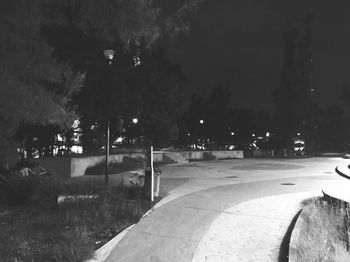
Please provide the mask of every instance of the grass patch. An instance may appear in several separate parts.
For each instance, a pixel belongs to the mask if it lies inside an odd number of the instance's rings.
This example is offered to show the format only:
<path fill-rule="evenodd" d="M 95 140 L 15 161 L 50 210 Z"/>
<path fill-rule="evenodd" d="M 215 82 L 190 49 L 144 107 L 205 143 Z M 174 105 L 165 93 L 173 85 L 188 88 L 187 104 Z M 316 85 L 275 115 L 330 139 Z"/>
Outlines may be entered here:
<path fill-rule="evenodd" d="M 31 201 L 4 202 L 0 203 L 0 253 L 1 261 L 8 262 L 40 262 L 57 261 L 74 262 L 83 261 L 92 256 L 93 252 L 131 224 L 136 223 L 141 217 L 154 203 L 144 200 L 142 188 L 132 187 L 106 187 L 89 182 L 80 184 L 73 180 L 61 181 L 54 190 L 42 190 L 46 185 L 40 178 L 36 178 L 41 181 L 38 188 L 25 193 L 25 197 L 29 197 Z M 62 194 L 98 194 L 100 198 L 70 202 L 59 205 L 46 204 L 46 199 L 58 194 L 51 192 L 58 192 Z M 11 196 L 11 189 L 7 196 Z M 37 199 L 40 203 L 35 203 Z M 38 185 L 37 181 L 33 184 Z"/>
<path fill-rule="evenodd" d="M 350 245 L 349 237 L 350 231 L 350 213 L 349 206 L 343 203 L 330 203 L 320 200 L 315 200 L 305 207 L 301 215 L 304 222 L 301 226 L 299 237 L 296 244 L 296 261 L 300 261 L 317 262 L 321 261 L 338 262 L 350 261 L 349 245 Z"/>
<path fill-rule="evenodd" d="M 138 169 L 144 169 L 145 167 L 145 159 L 141 158 L 142 157 L 134 158 L 128 157 L 124 157 L 122 161 L 122 163 L 110 163 L 108 167 L 108 173 L 111 174 L 115 174 L 133 170 Z M 105 169 L 105 162 L 103 161 L 94 166 L 88 167 L 85 172 L 85 175 L 104 175 Z"/>

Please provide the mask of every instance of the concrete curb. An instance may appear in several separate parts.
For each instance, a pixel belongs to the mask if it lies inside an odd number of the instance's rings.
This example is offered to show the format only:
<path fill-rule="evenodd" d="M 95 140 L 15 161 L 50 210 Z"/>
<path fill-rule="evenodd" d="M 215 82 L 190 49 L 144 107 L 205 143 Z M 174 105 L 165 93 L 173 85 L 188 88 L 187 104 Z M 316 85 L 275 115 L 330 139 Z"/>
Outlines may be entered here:
<path fill-rule="evenodd" d="M 125 229 L 117 235 L 111 240 L 97 250 L 95 251 L 94 256 L 92 259 L 86 260 L 83 262 L 103 262 L 108 256 L 112 250 L 123 238 L 133 227 L 136 224 L 133 224 Z"/>
<path fill-rule="evenodd" d="M 170 194 L 166 196 L 163 198 L 147 211 L 142 216 L 138 222 L 128 227 L 121 232 L 117 235 L 111 240 L 97 250 L 95 251 L 94 256 L 93 258 L 85 261 L 83 262 L 103 262 L 108 256 L 113 249 L 124 237 L 132 228 L 134 226 L 151 213 L 156 209 L 174 200 L 190 193 L 194 193 L 191 191 L 184 194 Z M 206 189 L 202 188 L 198 191 Z M 180 164 L 176 164 L 174 165 L 178 165 Z"/>
<path fill-rule="evenodd" d="M 292 232 L 289 245 L 289 253 L 288 257 L 289 257 L 288 261 L 291 262 L 300 262 L 297 258 L 297 247 L 296 247 L 300 234 L 301 229 L 304 222 L 303 213 L 304 215 L 305 211 L 303 208 L 298 217 Z"/>
<path fill-rule="evenodd" d="M 88 260 L 83 261 L 86 262 L 103 262 L 108 256 L 113 249 L 125 236 L 131 229 L 145 217 L 154 211 L 157 207 L 156 207 L 159 202 L 154 205 L 154 206 L 144 213 L 140 219 L 137 223 L 133 224 L 126 228 L 109 241 L 104 245 L 98 249 L 94 252 L 94 257 Z"/>

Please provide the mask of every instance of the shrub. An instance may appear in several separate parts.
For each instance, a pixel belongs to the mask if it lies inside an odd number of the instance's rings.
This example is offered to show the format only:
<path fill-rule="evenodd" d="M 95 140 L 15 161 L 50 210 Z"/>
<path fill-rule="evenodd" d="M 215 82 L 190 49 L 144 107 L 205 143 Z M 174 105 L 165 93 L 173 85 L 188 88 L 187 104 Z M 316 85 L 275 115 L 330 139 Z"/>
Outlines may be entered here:
<path fill-rule="evenodd" d="M 299 237 L 296 244 L 297 254 L 297 261 L 307 261 L 311 262 L 328 261 L 337 262 L 350 261 L 349 244 L 349 236 L 350 232 L 349 227 L 350 223 L 349 218 L 350 213 L 349 206 L 343 204 L 339 206 L 336 202 L 331 204 L 324 201 L 315 201 L 304 208 L 304 212 L 302 212 L 302 216 L 304 223 L 301 227 Z"/>
<path fill-rule="evenodd" d="M 0 183 L 0 204 L 5 205 L 22 205 L 26 204 L 39 206 L 46 207 L 54 207 L 57 202 L 57 195 L 61 192 L 62 188 L 62 181 L 54 176 L 29 176 L 25 177 L 19 174 L 12 174 L 2 183 Z"/>
<path fill-rule="evenodd" d="M 78 179 L 80 178 L 74 178 L 64 182 L 63 185 L 62 189 L 61 194 L 72 195 L 93 195 L 99 192 L 104 188 L 104 184 L 100 184 L 95 182 L 97 181 Z"/>

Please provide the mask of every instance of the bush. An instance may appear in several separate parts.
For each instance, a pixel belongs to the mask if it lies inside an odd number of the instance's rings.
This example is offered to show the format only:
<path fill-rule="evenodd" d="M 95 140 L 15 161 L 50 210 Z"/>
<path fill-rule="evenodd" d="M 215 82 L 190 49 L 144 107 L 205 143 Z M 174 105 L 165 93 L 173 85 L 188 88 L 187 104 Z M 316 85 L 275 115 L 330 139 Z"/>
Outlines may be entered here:
<path fill-rule="evenodd" d="M 139 157 L 138 158 L 124 157 L 122 161 L 122 163 L 110 163 L 108 168 L 108 172 L 109 174 L 114 173 L 119 173 L 132 170 L 139 169 L 143 169 L 145 166 L 145 161 L 143 158 Z M 85 175 L 104 175 L 105 169 L 105 162 L 103 161 L 91 167 L 86 168 Z"/>
<path fill-rule="evenodd" d="M 78 179 L 74 178 L 63 183 L 63 187 L 61 193 L 61 194 L 66 195 L 92 195 L 96 194 L 104 189 L 104 184 L 96 183 L 96 181 L 88 180 L 84 180 L 77 178 Z"/>
<path fill-rule="evenodd" d="M 324 201 L 315 201 L 303 209 L 305 210 L 301 213 L 304 222 L 301 227 L 299 237 L 296 244 L 297 254 L 296 261 L 308 261 L 312 262 L 327 261 L 337 262 L 350 261 L 349 245 L 350 225 L 350 213 L 349 206 L 344 204 L 340 205 L 336 203 L 331 204 Z"/>
<path fill-rule="evenodd" d="M 57 202 L 57 198 L 62 189 L 62 181 L 53 176 L 30 176 L 24 177 L 19 174 L 11 174 L 4 182 L 0 183 L 0 204 L 5 205 L 22 205 L 26 204 L 45 207 L 52 207 L 56 206 Z"/>

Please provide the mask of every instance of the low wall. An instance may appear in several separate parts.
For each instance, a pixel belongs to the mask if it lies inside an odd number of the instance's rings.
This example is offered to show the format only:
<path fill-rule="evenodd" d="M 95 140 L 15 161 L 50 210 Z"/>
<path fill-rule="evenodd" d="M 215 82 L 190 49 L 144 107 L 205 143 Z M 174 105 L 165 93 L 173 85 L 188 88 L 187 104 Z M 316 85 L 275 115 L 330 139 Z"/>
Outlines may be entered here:
<path fill-rule="evenodd" d="M 244 154 L 242 150 L 233 150 L 231 151 L 209 151 L 210 154 L 214 156 L 218 159 L 242 159 L 244 158 Z"/>
<path fill-rule="evenodd" d="M 276 152 L 273 151 L 275 150 L 263 150 L 259 149 L 257 150 L 253 150 L 251 153 L 253 157 L 269 157 L 274 156 Z"/>
<path fill-rule="evenodd" d="M 83 176 L 87 168 L 95 165 L 105 160 L 105 156 L 90 156 L 88 157 L 71 158 L 69 157 L 54 157 L 38 159 L 33 160 L 38 163 L 48 171 L 53 174 L 62 177 L 74 177 Z M 143 158 L 145 157 L 143 153 L 130 153 L 128 154 L 124 154 L 110 155 L 110 163 L 122 163 L 124 157 L 139 158 L 139 157 Z"/>
<path fill-rule="evenodd" d="M 105 160 L 105 156 L 90 156 L 88 157 L 80 157 L 76 158 L 64 157 L 56 157 L 37 159 L 34 160 L 48 171 L 53 174 L 62 177 L 74 177 L 83 176 L 87 168 L 95 165 Z M 153 156 L 154 158 L 154 162 L 163 162 L 164 155 L 173 159 L 177 162 L 195 160 L 205 160 L 208 156 L 212 156 L 216 159 L 226 159 L 243 158 L 243 151 L 193 151 L 171 152 L 155 151 Z M 141 153 L 129 153 L 113 155 L 110 155 L 110 163 L 122 163 L 124 157 L 139 158 L 145 158 L 144 154 L 140 152 Z"/>
<path fill-rule="evenodd" d="M 244 154 L 243 151 L 239 150 L 234 150 L 230 151 L 190 151 L 172 152 L 174 151 L 163 152 L 165 156 L 177 162 L 191 161 L 211 159 L 240 159 L 244 158 Z"/>

